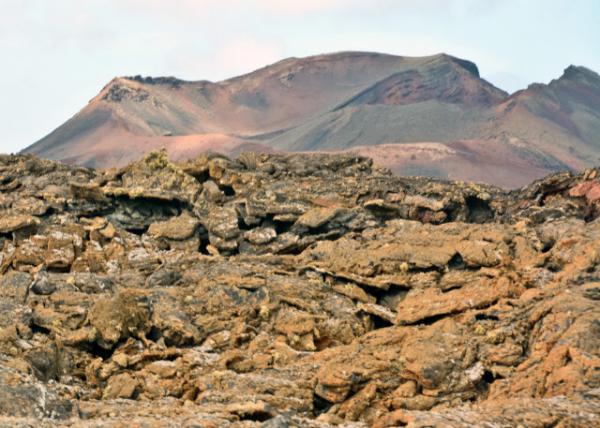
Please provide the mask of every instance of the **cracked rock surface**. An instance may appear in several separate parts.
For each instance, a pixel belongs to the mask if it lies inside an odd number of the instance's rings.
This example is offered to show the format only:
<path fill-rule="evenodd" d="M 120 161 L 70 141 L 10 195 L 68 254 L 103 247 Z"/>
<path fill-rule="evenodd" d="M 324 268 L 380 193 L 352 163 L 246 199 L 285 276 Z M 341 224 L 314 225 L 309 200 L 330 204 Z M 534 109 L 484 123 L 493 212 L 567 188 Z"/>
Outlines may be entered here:
<path fill-rule="evenodd" d="M 23 156 L 0 156 L 0 426 L 143 427 L 395 427 L 589 427 L 600 426 L 600 170 L 552 175 L 518 191 L 506 192 L 491 186 L 395 176 L 364 158 L 342 155 L 299 155 L 243 154 L 235 160 L 208 154 L 182 164 L 170 163 L 163 152 L 155 152 L 120 170 L 96 171 Z"/>

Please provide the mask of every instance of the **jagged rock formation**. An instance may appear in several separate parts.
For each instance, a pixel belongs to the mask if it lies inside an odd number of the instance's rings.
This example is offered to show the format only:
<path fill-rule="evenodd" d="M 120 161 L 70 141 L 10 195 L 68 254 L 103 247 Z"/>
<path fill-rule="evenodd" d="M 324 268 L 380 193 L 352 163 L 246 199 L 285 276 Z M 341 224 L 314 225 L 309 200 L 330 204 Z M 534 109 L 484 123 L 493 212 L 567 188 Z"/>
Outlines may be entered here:
<path fill-rule="evenodd" d="M 185 81 L 170 77 L 153 78 L 140 76 L 115 78 L 75 116 L 24 151 L 41 157 L 94 167 L 123 166 L 139 158 L 151 149 L 166 148 L 173 159 L 186 160 L 208 150 L 235 156 L 244 151 L 343 151 L 372 158 L 401 175 L 420 175 L 457 180 L 484 182 L 508 188 L 521 187 L 552 172 L 566 170 L 579 171 L 596 165 L 600 154 L 600 75 L 583 67 L 568 67 L 561 77 L 547 84 L 534 84 L 525 90 L 510 95 L 483 79 L 474 63 L 445 54 L 422 57 L 406 57 L 364 52 L 341 52 L 302 58 L 290 58 L 241 76 L 219 82 Z"/>
<path fill-rule="evenodd" d="M 0 426 L 134 426 L 345 427 L 600 426 L 600 170 L 593 169 L 579 175 L 561 172 L 510 194 L 492 186 L 396 177 L 367 159 L 353 156 L 245 154 L 234 160 L 212 154 L 177 165 L 168 161 L 164 152 L 156 152 L 120 170 L 97 171 L 24 156 L 0 157 Z"/>

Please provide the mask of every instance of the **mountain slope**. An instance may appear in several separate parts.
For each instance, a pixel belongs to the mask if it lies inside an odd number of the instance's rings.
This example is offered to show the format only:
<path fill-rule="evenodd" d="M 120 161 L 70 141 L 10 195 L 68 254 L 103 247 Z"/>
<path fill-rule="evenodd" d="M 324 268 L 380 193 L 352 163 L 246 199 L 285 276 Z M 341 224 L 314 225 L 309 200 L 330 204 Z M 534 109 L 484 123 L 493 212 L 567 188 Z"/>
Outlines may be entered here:
<path fill-rule="evenodd" d="M 583 67 L 569 66 L 561 77 L 552 81 L 548 85 L 538 84 L 530 85 L 526 90 L 517 92 L 498 106 L 494 124 L 496 132 L 503 132 L 519 138 L 534 147 L 560 159 L 574 169 L 581 169 L 598 162 L 600 158 L 600 75 Z"/>
<path fill-rule="evenodd" d="M 30 148 L 31 152 L 52 157 L 82 142 L 87 147 L 91 133 L 107 133 L 106 144 L 117 130 L 129 134 L 153 137 L 217 133 L 250 134 L 268 132 L 297 125 L 312 115 L 322 114 L 374 83 L 400 69 L 418 67 L 421 60 L 377 54 L 341 53 L 335 55 L 285 60 L 243 76 L 216 83 L 204 81 L 187 82 L 172 78 L 114 78 L 80 113 Z M 84 147 L 75 149 L 77 155 Z"/>
<path fill-rule="evenodd" d="M 581 169 L 597 162 L 600 150 L 600 77 L 584 67 L 568 67 L 563 76 L 547 84 L 535 84 L 510 96 L 481 78 L 476 64 L 444 54 L 422 57 L 405 57 L 363 52 L 342 52 L 303 58 L 290 58 L 247 74 L 220 82 L 197 81 L 192 82 L 171 78 L 120 77 L 114 79 L 74 117 L 25 151 L 44 157 L 97 167 L 119 166 L 138 158 L 151 149 L 164 147 L 176 158 L 191 157 L 205 150 L 235 153 L 245 150 L 272 151 L 367 150 L 366 146 L 385 145 L 380 152 L 395 152 L 396 163 L 385 161 L 394 170 L 405 174 L 419 172 L 442 177 L 480 180 L 511 187 L 518 186 L 558 169 Z M 443 144 L 452 154 L 452 161 L 444 165 L 444 159 L 432 163 L 406 155 L 415 145 L 433 144 L 433 152 Z M 484 167 L 476 175 L 465 175 L 482 156 L 491 160 L 489 178 Z"/>

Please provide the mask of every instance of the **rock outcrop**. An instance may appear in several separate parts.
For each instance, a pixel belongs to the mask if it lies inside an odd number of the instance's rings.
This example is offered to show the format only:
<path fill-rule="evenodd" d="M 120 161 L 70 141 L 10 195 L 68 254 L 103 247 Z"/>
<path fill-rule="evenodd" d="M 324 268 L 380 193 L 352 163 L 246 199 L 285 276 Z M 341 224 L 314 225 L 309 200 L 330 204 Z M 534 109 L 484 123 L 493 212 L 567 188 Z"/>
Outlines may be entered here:
<path fill-rule="evenodd" d="M 68 166 L 27 156 L 0 157 L 0 426 L 68 426 L 345 427 L 600 426 L 600 169 L 552 175 L 516 192 L 506 192 L 491 186 L 395 176 L 365 158 L 355 156 L 244 154 L 235 160 L 208 154 L 182 164 L 173 164 L 159 151 L 123 169 L 103 171 Z"/>

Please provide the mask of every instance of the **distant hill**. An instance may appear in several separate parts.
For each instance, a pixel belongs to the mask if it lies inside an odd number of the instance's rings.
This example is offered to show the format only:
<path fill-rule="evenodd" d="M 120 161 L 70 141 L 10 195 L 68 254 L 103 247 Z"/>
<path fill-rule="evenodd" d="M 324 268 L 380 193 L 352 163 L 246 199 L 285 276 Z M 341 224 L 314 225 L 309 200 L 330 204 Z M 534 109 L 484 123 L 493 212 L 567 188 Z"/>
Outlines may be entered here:
<path fill-rule="evenodd" d="M 243 151 L 351 151 L 368 155 L 401 174 L 481 181 L 508 187 L 518 187 L 554 171 L 564 169 L 577 170 L 600 163 L 600 75 L 583 67 L 569 66 L 561 77 L 547 84 L 532 84 L 527 89 L 510 95 L 481 78 L 475 63 L 443 54 L 425 57 L 405 57 L 363 52 L 343 52 L 304 58 L 290 58 L 245 75 L 219 82 L 185 81 L 174 78 L 126 77 L 115 78 L 77 114 L 46 137 L 24 150 L 47 158 L 96 167 L 122 166 L 154 148 L 165 147 L 174 159 L 192 157 L 203 151 L 212 150 L 234 155 Z"/>

